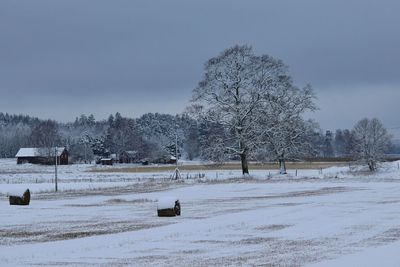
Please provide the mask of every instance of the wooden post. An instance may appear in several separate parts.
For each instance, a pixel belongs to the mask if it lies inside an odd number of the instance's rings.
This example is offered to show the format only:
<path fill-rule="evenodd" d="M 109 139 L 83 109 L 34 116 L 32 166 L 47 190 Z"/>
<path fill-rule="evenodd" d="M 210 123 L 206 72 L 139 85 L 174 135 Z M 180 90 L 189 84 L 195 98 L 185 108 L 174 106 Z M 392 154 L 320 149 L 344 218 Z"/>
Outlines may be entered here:
<path fill-rule="evenodd" d="M 178 150 L 177 146 L 178 144 L 178 140 L 177 131 L 176 133 L 175 148 L 176 165 L 176 168 L 178 168 L 178 152 L 177 148 Z"/>
<path fill-rule="evenodd" d="M 55 147 L 55 192 L 59 191 L 58 190 L 57 171 L 57 162 L 58 164 L 57 160 L 58 162 L 57 157 L 57 147 Z"/>

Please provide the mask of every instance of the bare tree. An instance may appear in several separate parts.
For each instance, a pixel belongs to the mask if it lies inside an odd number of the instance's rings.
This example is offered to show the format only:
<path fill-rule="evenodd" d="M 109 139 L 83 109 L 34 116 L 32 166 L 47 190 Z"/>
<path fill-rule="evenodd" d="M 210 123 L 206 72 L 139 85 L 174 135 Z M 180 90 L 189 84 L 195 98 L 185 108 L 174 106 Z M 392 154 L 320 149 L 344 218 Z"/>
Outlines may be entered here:
<path fill-rule="evenodd" d="M 266 99 L 267 104 L 267 108 L 263 110 L 263 116 L 260 117 L 260 134 L 258 135 L 261 140 L 260 144 L 266 149 L 271 159 L 279 161 L 280 171 L 281 174 L 286 174 L 286 160 L 290 159 L 311 153 L 312 149 L 312 137 L 318 127 L 313 121 L 305 121 L 301 116 L 308 111 L 313 111 L 317 108 L 314 103 L 315 95 L 312 89 L 309 85 L 301 89 L 294 86 L 290 78 L 285 77 L 283 82 L 271 92 Z"/>
<path fill-rule="evenodd" d="M 30 137 L 30 141 L 31 145 L 38 147 L 45 148 L 53 147 L 59 144 L 61 139 L 58 129 L 58 126 L 56 122 L 51 120 L 48 120 L 41 122 L 36 126 L 33 128 Z"/>
<path fill-rule="evenodd" d="M 368 166 L 370 171 L 375 171 L 377 166 L 377 162 L 381 160 L 390 147 L 391 140 L 391 136 L 384 127 L 380 120 L 376 118 L 371 119 L 364 118 L 358 122 L 355 126 L 353 130 L 354 141 L 353 154 L 359 159 L 365 162 Z"/>
<path fill-rule="evenodd" d="M 286 76 L 286 67 L 281 61 L 265 55 L 259 57 L 254 55 L 250 46 L 239 46 L 237 45 L 224 51 L 218 56 L 209 60 L 205 65 L 205 74 L 203 79 L 198 86 L 193 92 L 193 107 L 205 120 L 223 125 L 229 134 L 223 142 L 227 145 L 225 149 L 231 154 L 239 156 L 241 160 L 242 174 L 248 174 L 248 159 L 249 153 L 257 147 L 257 138 L 258 117 L 262 114 L 259 112 L 265 108 L 265 100 L 268 96 L 270 91 L 280 83 L 279 77 Z"/>

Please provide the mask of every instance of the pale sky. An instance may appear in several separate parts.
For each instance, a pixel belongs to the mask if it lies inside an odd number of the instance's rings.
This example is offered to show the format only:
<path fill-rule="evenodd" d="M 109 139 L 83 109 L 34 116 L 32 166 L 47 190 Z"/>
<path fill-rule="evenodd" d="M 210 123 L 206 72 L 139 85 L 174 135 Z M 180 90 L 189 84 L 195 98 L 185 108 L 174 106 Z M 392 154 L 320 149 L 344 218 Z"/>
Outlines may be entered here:
<path fill-rule="evenodd" d="M 317 120 L 323 129 L 350 128 L 362 117 L 379 117 L 388 128 L 400 128 L 400 26 L 400 1 L 337 0 L 325 1 L 317 0 L 235 1 L 231 0 L 173 1 L 154 0 L 132 1 L 67 0 L 61 1 L 1 0 L 0 8 L 0 112 L 24 114 L 70 122 L 83 113 L 93 113 L 97 119 L 105 118 L 111 113 L 120 112 L 125 116 L 136 117 L 146 112 L 179 113 L 188 105 L 192 90 L 202 78 L 204 62 L 234 44 L 251 44 L 256 54 L 267 54 L 282 59 L 290 68 L 290 72 L 299 87 L 309 82 L 317 92 L 320 110 L 310 116 Z M 395 135 L 400 135 L 400 129 L 393 129 Z"/>

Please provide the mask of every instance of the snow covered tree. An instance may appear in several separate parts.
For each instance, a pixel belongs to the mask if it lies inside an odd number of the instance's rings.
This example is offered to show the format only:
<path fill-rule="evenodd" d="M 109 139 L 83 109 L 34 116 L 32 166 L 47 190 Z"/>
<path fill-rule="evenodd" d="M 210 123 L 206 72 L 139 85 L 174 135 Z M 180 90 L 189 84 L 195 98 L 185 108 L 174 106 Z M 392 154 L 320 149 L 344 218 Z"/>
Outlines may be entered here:
<path fill-rule="evenodd" d="M 198 157 L 200 153 L 199 134 L 199 130 L 198 126 L 197 121 L 187 119 L 189 120 L 187 129 L 185 132 L 185 137 L 183 145 L 183 148 L 186 153 L 188 159 L 191 160 Z"/>
<path fill-rule="evenodd" d="M 71 161 L 75 163 L 77 162 L 81 162 L 90 163 L 94 158 L 94 154 L 92 149 L 84 143 L 74 143 L 69 146 L 69 153 L 71 156 Z"/>
<path fill-rule="evenodd" d="M 314 94 L 310 86 L 300 89 L 294 86 L 292 81 L 283 62 L 266 55 L 256 56 L 249 46 L 235 46 L 224 51 L 218 56 L 209 60 L 205 65 L 205 76 L 193 93 L 193 109 L 203 120 L 213 122 L 223 126 L 225 130 L 224 135 L 220 136 L 219 142 L 226 152 L 240 157 L 243 174 L 249 174 L 247 160 L 269 139 L 270 148 L 272 143 L 277 147 L 279 143 L 286 143 L 285 146 L 293 146 L 295 140 L 300 139 L 300 133 L 289 136 L 285 133 L 294 132 L 294 123 L 304 126 L 300 115 L 309 110 L 314 110 Z M 275 131 L 279 129 L 279 136 Z M 292 143 L 286 140 L 291 139 Z"/>
<path fill-rule="evenodd" d="M 33 128 L 29 139 L 32 146 L 44 148 L 50 148 L 55 146 L 60 145 L 61 138 L 58 130 L 58 126 L 56 122 L 51 120 L 47 120 L 42 122 L 41 122 L 36 126 Z"/>
<path fill-rule="evenodd" d="M 345 142 L 343 134 L 343 132 L 341 129 L 337 129 L 335 133 L 334 144 L 335 155 L 338 156 L 343 156 L 345 153 Z"/>
<path fill-rule="evenodd" d="M 104 138 L 95 138 L 92 142 L 91 147 L 94 155 L 98 157 L 96 158 L 106 157 L 110 156 L 110 151 L 106 148 Z"/>
<path fill-rule="evenodd" d="M 368 166 L 370 171 L 375 171 L 377 163 L 382 159 L 385 153 L 389 150 L 391 141 L 391 136 L 384 127 L 380 120 L 376 118 L 371 119 L 364 118 L 357 123 L 354 128 L 352 132 L 354 136 L 354 143 L 353 152 L 356 157 L 361 160 L 365 162 Z"/>
<path fill-rule="evenodd" d="M 341 130 L 342 129 L 337 129 L 335 134 L 334 143 L 335 152 L 336 156 L 350 156 L 352 152 L 353 148 L 352 147 L 354 142 L 353 138 L 354 139 L 351 131 L 347 129 Z"/>
<path fill-rule="evenodd" d="M 0 157 L 7 158 L 14 157 L 17 152 L 19 148 L 29 146 L 29 141 L 28 139 L 31 133 L 31 128 L 26 124 L 20 123 L 20 122 L 16 124 L 12 123 L 13 124 L 2 125 L 0 120 Z"/>
<path fill-rule="evenodd" d="M 254 55 L 250 46 L 237 46 L 229 48 L 216 57 L 210 59 L 205 65 L 205 72 L 204 77 L 197 87 L 193 92 L 193 110 L 197 113 L 205 120 L 223 125 L 229 135 L 227 138 L 232 142 L 222 142 L 227 144 L 225 148 L 229 153 L 240 156 L 242 171 L 243 174 L 248 174 L 248 158 L 250 154 L 257 146 L 256 140 L 257 134 L 258 120 L 261 115 L 261 110 L 265 109 L 265 98 L 268 97 L 270 91 L 280 83 L 280 76 L 286 76 L 286 66 L 280 61 L 266 55 L 258 56 Z"/>
<path fill-rule="evenodd" d="M 228 138 L 228 135 L 223 126 L 223 125 L 213 122 L 203 121 L 199 126 L 199 141 L 200 157 L 204 160 L 211 160 L 215 162 L 221 163 L 229 158 L 229 152 L 226 148 L 230 145 L 233 145 L 228 143 L 233 141 Z"/>
<path fill-rule="evenodd" d="M 275 89 L 270 91 L 265 100 L 267 104 L 266 108 L 262 112 L 263 116 L 260 117 L 259 122 L 262 127 L 259 128 L 260 147 L 266 149 L 271 158 L 279 162 L 280 170 L 280 174 L 286 174 L 286 160 L 301 156 L 312 154 L 312 145 L 313 137 L 318 127 L 313 121 L 305 121 L 301 116 L 308 111 L 312 111 L 316 109 L 314 102 L 315 96 L 311 86 L 307 86 L 301 89 L 293 86 L 291 78 L 286 76 L 280 78 L 284 80 Z"/>
<path fill-rule="evenodd" d="M 324 143 L 324 157 L 332 157 L 334 156 L 333 141 L 333 135 L 331 131 L 329 130 L 327 130 L 325 134 Z"/>
<path fill-rule="evenodd" d="M 344 146 L 344 154 L 348 156 L 352 154 L 354 143 L 354 136 L 351 130 L 347 129 L 346 128 L 343 132 Z"/>
<path fill-rule="evenodd" d="M 54 121 L 50 120 L 46 120 L 41 122 L 33 128 L 31 134 L 29 138 L 31 145 L 37 147 L 48 157 L 54 157 L 55 155 L 54 147 L 63 145 L 61 139 L 58 128 L 58 124 Z M 51 161 L 47 162 L 51 164 Z"/>

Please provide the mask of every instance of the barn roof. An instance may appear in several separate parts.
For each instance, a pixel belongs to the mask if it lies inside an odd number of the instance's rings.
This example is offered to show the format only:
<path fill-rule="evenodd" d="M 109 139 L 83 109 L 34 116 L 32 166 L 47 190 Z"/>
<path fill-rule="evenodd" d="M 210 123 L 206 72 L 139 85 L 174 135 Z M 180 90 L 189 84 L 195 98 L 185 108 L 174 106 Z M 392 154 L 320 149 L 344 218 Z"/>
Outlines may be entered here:
<path fill-rule="evenodd" d="M 47 157 L 49 154 L 49 148 L 20 148 L 18 152 L 15 157 Z M 50 148 L 50 152 L 53 157 L 54 155 L 54 150 L 56 149 L 57 151 L 57 156 L 61 156 L 61 155 L 65 149 L 65 147 L 56 147 L 58 148 Z"/>

